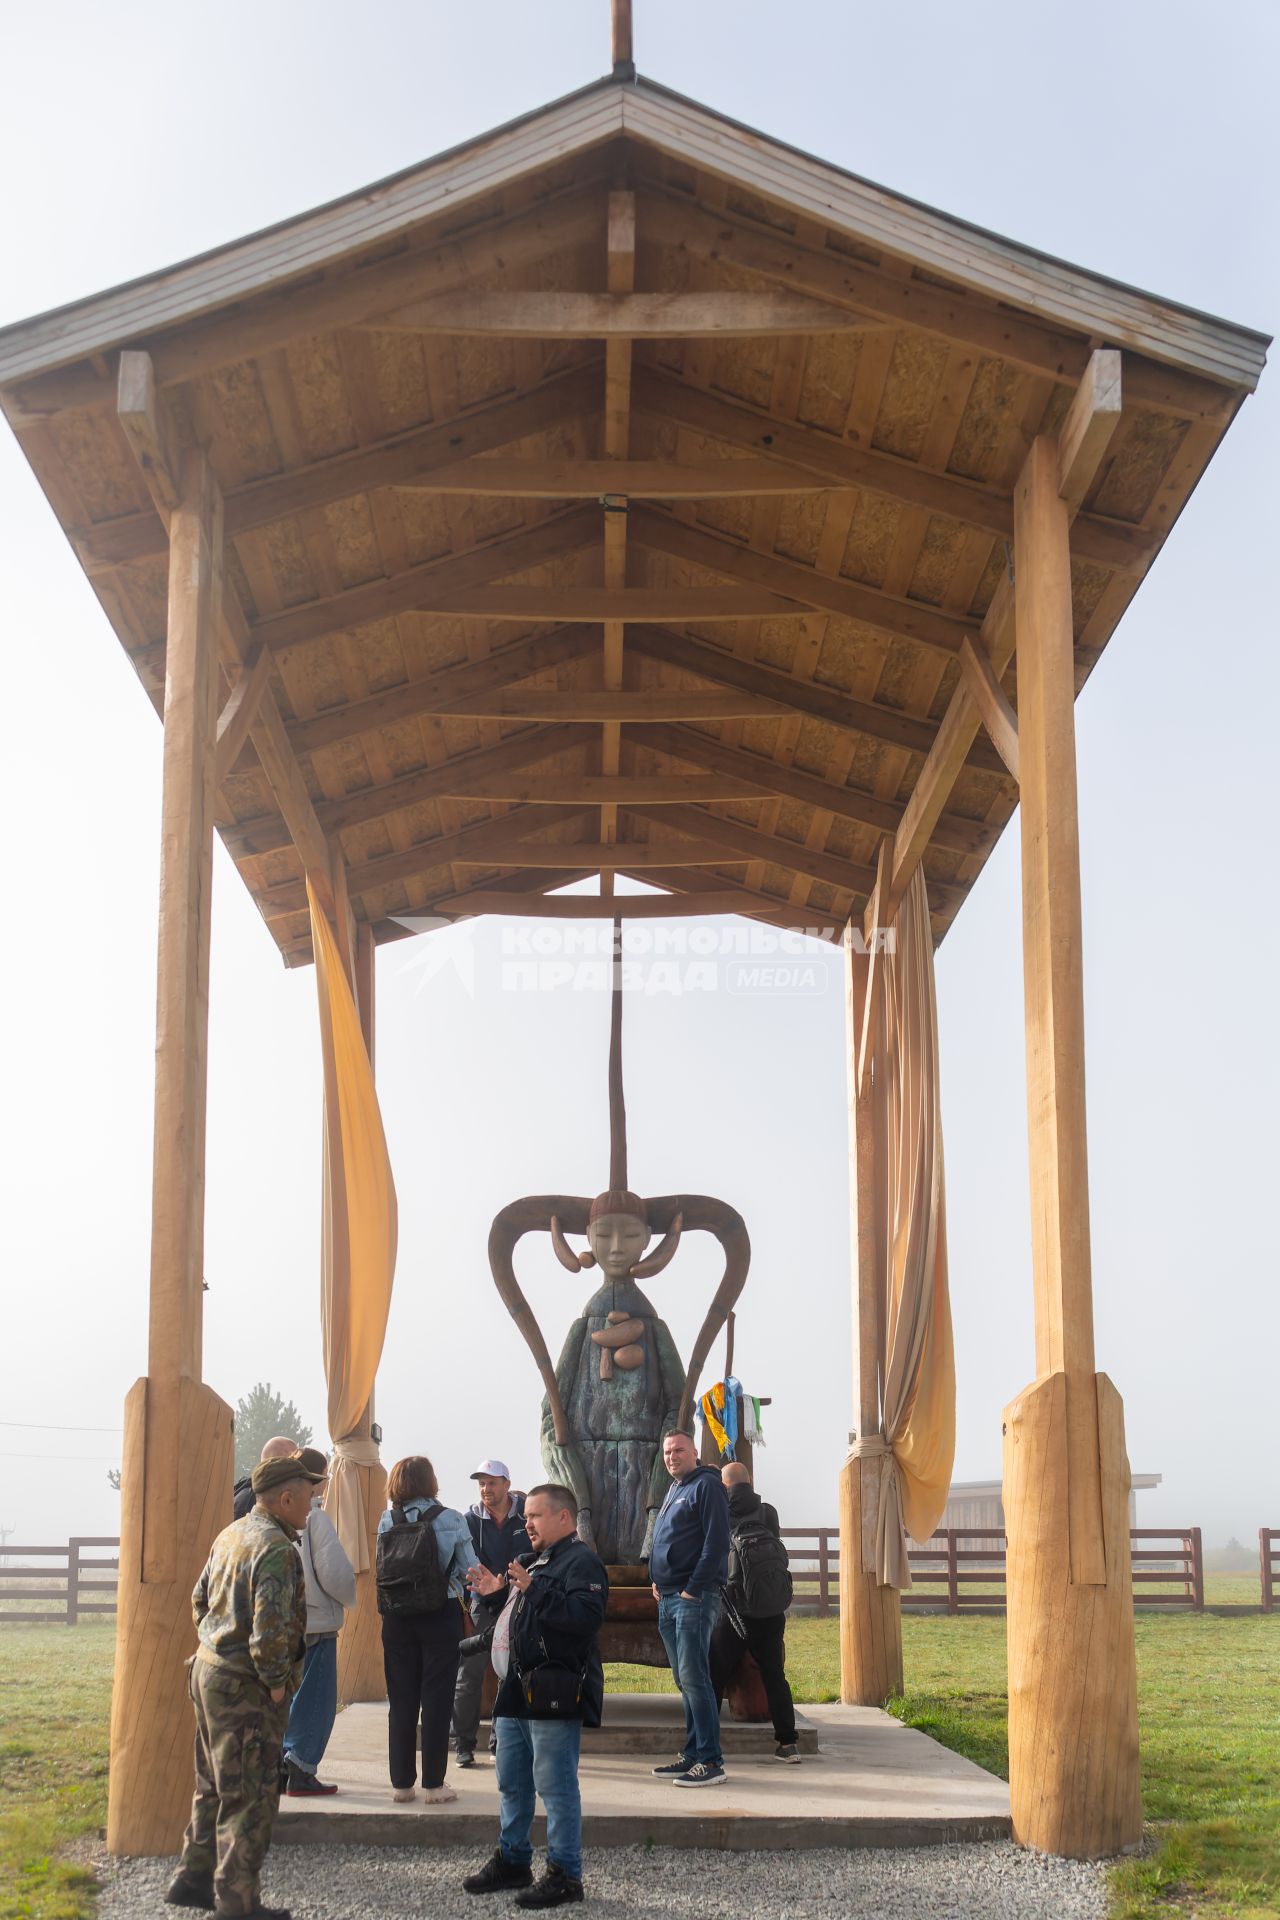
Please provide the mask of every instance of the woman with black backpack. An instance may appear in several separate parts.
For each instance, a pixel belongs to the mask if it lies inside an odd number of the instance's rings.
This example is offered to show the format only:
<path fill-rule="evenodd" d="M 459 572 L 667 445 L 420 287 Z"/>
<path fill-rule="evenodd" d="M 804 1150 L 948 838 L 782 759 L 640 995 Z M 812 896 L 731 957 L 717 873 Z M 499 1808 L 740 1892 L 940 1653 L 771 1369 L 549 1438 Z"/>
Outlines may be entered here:
<path fill-rule="evenodd" d="M 381 1516 L 377 1541 L 376 1576 L 389 1711 L 389 1766 L 394 1800 L 411 1802 L 416 1796 L 418 1726 L 421 1721 L 421 1777 L 427 1803 L 451 1802 L 458 1796 L 445 1784 L 452 1706 L 459 1661 L 459 1644 L 465 1631 L 464 1601 L 467 1571 L 478 1564 L 464 1515 L 439 1503 L 437 1477 L 428 1458 L 412 1455 L 394 1464 L 388 1479 L 389 1508 Z"/>

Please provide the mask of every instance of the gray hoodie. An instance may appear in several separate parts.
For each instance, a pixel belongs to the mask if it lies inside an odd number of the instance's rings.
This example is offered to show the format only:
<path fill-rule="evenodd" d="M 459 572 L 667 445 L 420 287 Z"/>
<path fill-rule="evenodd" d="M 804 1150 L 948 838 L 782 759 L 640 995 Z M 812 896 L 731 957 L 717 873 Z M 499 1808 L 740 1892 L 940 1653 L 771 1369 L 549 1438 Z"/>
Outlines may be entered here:
<path fill-rule="evenodd" d="M 306 1596 L 306 1632 L 308 1637 L 336 1634 L 343 1625 L 345 1610 L 354 1606 L 356 1599 L 356 1575 L 331 1520 L 316 1500 L 312 1506 L 307 1523 L 299 1538 L 299 1548 L 304 1568 Z"/>

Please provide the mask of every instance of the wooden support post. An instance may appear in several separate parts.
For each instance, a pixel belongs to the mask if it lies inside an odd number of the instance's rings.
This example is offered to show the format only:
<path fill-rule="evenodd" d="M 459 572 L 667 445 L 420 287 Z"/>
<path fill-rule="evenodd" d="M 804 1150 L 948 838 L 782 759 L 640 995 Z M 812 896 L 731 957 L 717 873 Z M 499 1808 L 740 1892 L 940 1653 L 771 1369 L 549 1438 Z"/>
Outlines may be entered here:
<path fill-rule="evenodd" d="M 857 950 L 850 929 L 845 929 L 847 1040 L 849 1070 L 851 1191 L 854 1205 L 854 1361 L 857 1441 L 874 1442 L 880 1431 L 880 1367 L 883 1338 L 882 1277 L 884 1269 L 883 1184 L 880 1176 L 874 1057 L 879 1024 L 868 1035 L 873 1065 L 859 1084 L 857 1053 L 871 981 L 871 956 Z M 847 1704 L 881 1705 L 903 1688 L 901 1605 L 897 1589 L 880 1585 L 876 1572 L 876 1544 L 882 1462 L 878 1453 L 854 1454 L 845 1461 L 839 1488 L 840 1544 L 841 1700 Z"/>
<path fill-rule="evenodd" d="M 233 1446 L 231 1410 L 201 1382 L 204 1172 L 214 755 L 222 565 L 222 513 L 219 492 L 204 455 L 196 450 L 182 458 L 171 519 L 162 810 L 150 1307 L 148 1371 L 126 1401 L 116 1672 L 112 1709 L 108 1845 L 120 1853 L 169 1853 L 177 1846 L 190 1797 L 190 1717 L 181 1663 L 194 1644 L 189 1595 L 215 1532 L 230 1519 Z"/>
<path fill-rule="evenodd" d="M 1121 1402 L 1107 1377 L 1095 1372 L 1085 1125 L 1083 995 L 1068 504 L 1061 494 L 1058 443 L 1041 436 L 1031 446 L 1015 491 L 1015 583 L 1018 659 L 1025 1004 L 1037 1379 L 1006 1411 L 1004 1493 L 1007 1529 L 1010 1781 L 1014 1835 L 1025 1844 L 1078 1858 L 1110 1854 L 1140 1839 L 1141 1823 L 1128 1506 L 1130 1485 Z"/>
<path fill-rule="evenodd" d="M 626 462 L 630 447 L 630 405 L 632 342 L 610 338 L 605 349 L 604 452 L 610 458 Z M 609 294 L 630 293 L 634 285 L 636 232 L 635 195 L 624 190 L 609 195 L 607 231 L 607 283 Z M 603 581 L 606 588 L 624 589 L 627 581 L 627 535 L 630 504 L 628 497 L 608 495 L 603 498 L 604 544 Z M 620 691 L 623 685 L 624 624 L 606 619 L 603 629 L 603 688 L 608 691 Z M 607 720 L 602 730 L 600 770 L 603 775 L 616 775 L 620 768 L 621 723 Z M 609 802 L 601 807 L 601 839 L 608 844 L 617 841 L 617 806 Z M 602 874 L 601 891 L 608 897 L 614 890 L 613 874 Z"/>

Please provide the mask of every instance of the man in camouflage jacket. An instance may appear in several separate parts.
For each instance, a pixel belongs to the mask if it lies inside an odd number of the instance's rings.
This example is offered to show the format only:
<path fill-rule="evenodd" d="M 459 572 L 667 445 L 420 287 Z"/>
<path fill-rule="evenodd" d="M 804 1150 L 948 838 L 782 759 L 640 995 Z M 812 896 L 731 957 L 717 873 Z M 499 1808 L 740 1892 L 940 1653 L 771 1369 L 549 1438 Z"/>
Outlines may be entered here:
<path fill-rule="evenodd" d="M 164 1896 L 170 1904 L 212 1909 L 232 1920 L 290 1920 L 286 1911 L 261 1906 L 258 1876 L 269 1845 L 279 1797 L 282 1747 L 290 1697 L 298 1685 L 304 1649 L 306 1618 L 304 1576 L 296 1542 L 307 1517 L 316 1476 L 297 1454 L 263 1462 L 252 1472 L 255 1508 L 219 1533 L 192 1595 L 199 1647 L 189 1666 L 189 1688 L 196 1716 L 195 1793 L 178 1872 Z"/>

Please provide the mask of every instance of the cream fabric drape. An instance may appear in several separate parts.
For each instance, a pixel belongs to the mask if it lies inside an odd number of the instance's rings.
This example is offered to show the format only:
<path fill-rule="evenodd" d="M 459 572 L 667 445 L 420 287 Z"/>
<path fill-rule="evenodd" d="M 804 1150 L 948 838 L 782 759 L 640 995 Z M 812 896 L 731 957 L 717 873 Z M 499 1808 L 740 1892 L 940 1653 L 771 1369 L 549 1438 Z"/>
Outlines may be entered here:
<path fill-rule="evenodd" d="M 882 1196 L 885 1209 L 885 1349 L 882 1359 L 882 1470 L 877 1543 L 877 1573 L 881 1583 L 907 1589 L 911 1583 L 904 1532 L 921 1542 L 931 1535 L 945 1507 L 953 1464 L 955 1428 L 955 1374 L 947 1272 L 944 1181 L 933 948 L 924 875 L 918 867 L 897 914 L 895 951 L 876 957 L 883 967 L 884 1047 L 875 1057 L 885 1145 Z"/>
<path fill-rule="evenodd" d="M 371 1517 L 367 1511 L 369 1468 L 378 1466 L 378 1451 L 368 1432 L 368 1413 L 389 1313 L 397 1245 L 397 1202 L 373 1075 L 356 1005 L 331 926 L 307 883 L 319 1004 L 324 1080 L 322 1295 L 323 1356 L 328 1388 L 328 1424 L 335 1448 L 325 1506 L 357 1574 L 368 1570 Z"/>

